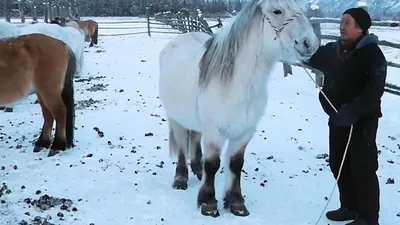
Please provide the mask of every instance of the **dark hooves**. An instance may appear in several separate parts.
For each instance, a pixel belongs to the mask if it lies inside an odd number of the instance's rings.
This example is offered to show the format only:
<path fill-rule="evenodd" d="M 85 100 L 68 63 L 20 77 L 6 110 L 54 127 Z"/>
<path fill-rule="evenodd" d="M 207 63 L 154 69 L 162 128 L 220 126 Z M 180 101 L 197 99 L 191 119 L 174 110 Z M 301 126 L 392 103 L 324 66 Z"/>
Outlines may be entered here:
<path fill-rule="evenodd" d="M 48 157 L 51 157 L 57 155 L 60 151 L 61 150 L 50 149 L 49 154 L 48 152 Z"/>
<path fill-rule="evenodd" d="M 13 112 L 13 108 L 9 107 L 6 107 L 4 110 L 4 112 Z"/>
<path fill-rule="evenodd" d="M 175 189 L 182 190 L 186 190 L 188 188 L 187 179 L 182 178 L 180 177 L 176 177 L 173 184 L 173 188 Z"/>
<path fill-rule="evenodd" d="M 202 171 L 193 171 L 194 174 L 200 182 L 202 179 Z"/>
<path fill-rule="evenodd" d="M 244 204 L 240 204 L 238 205 L 230 205 L 230 209 L 231 213 L 235 215 L 236 216 L 245 217 L 249 215 L 250 215 L 250 213 Z"/>
<path fill-rule="evenodd" d="M 45 148 L 43 147 L 35 146 L 33 150 L 34 153 L 37 153 L 43 150 Z"/>
<path fill-rule="evenodd" d="M 209 205 L 203 203 L 201 206 L 201 214 L 205 216 L 208 216 L 216 218 L 220 216 L 220 214 L 217 208 L 217 204 L 213 204 Z"/>

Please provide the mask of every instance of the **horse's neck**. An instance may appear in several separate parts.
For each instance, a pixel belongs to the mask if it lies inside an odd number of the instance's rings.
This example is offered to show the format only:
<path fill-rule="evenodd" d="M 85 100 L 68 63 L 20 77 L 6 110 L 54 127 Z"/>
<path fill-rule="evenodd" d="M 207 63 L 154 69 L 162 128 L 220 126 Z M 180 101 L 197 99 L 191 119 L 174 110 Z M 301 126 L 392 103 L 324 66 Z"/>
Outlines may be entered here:
<path fill-rule="evenodd" d="M 245 83 L 250 84 L 253 88 L 258 85 L 259 86 L 265 85 L 270 74 L 270 71 L 279 58 L 279 42 L 274 40 L 273 41 L 274 36 L 268 37 L 265 36 L 256 32 L 249 32 L 250 34 L 246 39 L 241 49 L 236 57 L 235 67 L 235 71 L 236 81 L 242 84 Z"/>

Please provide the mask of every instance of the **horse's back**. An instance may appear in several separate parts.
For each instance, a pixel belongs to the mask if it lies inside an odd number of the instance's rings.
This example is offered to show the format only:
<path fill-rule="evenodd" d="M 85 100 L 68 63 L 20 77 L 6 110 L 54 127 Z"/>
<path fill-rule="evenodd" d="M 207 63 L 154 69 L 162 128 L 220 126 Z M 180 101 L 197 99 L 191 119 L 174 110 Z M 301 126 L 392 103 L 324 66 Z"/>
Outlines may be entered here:
<path fill-rule="evenodd" d="M 172 40 L 164 47 L 160 53 L 159 58 L 160 79 L 159 85 L 160 99 L 162 103 L 168 117 L 174 119 L 185 127 L 189 129 L 200 131 L 201 125 L 198 118 L 197 107 L 198 81 L 199 76 L 198 63 L 204 52 L 204 44 L 210 37 L 210 35 L 200 32 L 184 33 Z"/>
<path fill-rule="evenodd" d="M 14 37 L 0 43 L 0 55 L 8 55 L 0 61 L 0 86 L 0 103 L 5 104 L 16 101 L 26 96 L 39 87 L 47 88 L 43 86 L 47 84 L 52 86 L 58 83 L 52 81 L 57 80 L 64 79 L 66 69 L 67 69 L 69 60 L 68 55 L 68 50 L 65 44 L 59 40 L 40 33 L 28 34 Z M 55 74 L 59 72 L 61 76 Z M 57 82 L 61 85 L 63 83 Z"/>

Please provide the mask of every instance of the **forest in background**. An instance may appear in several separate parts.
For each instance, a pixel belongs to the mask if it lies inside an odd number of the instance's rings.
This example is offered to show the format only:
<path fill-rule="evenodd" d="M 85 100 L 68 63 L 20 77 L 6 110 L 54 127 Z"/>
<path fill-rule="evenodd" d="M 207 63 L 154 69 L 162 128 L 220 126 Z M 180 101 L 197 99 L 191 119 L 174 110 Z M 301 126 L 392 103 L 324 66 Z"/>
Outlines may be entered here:
<path fill-rule="evenodd" d="M 243 4 L 248 0 L 21 0 L 26 16 L 30 16 L 32 3 L 37 6 L 37 15 L 42 17 L 44 8 L 44 3 L 50 2 L 54 5 L 74 8 L 74 12 L 77 10 L 81 16 L 140 16 L 146 14 L 146 6 L 151 6 L 151 12 L 156 13 L 164 11 L 171 11 L 175 12 L 182 8 L 186 8 L 190 10 L 195 10 L 199 8 L 205 16 L 212 15 L 220 17 L 228 17 L 241 9 Z M 396 0 L 363 0 L 368 4 L 369 10 L 374 20 L 389 19 L 400 20 L 400 2 Z M 340 17 L 342 12 L 347 8 L 355 6 L 358 0 L 309 0 L 310 2 L 318 4 L 321 10 L 321 15 L 329 17 Z M 11 2 L 10 8 L 15 10 L 10 14 L 16 18 L 18 15 L 18 0 L 7 0 Z M 3 7 L 0 7 L 1 13 L 4 16 Z"/>

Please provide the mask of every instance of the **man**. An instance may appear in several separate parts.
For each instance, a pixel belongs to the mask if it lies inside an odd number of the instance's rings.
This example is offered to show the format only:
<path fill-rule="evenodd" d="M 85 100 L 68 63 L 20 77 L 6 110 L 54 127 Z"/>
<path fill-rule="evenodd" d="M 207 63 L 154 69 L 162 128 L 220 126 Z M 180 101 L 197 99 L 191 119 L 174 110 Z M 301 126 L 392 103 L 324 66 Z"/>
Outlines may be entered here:
<path fill-rule="evenodd" d="M 378 120 L 382 117 L 381 108 L 381 98 L 383 94 L 386 79 L 387 63 L 383 54 L 377 44 L 378 38 L 373 34 L 367 34 L 371 24 L 371 19 L 368 13 L 363 8 L 352 8 L 344 11 L 340 26 L 340 41 L 332 42 L 320 47 L 306 64 L 324 73 L 324 79 L 323 90 L 339 113 L 336 113 L 321 93 L 318 98 L 324 110 L 329 116 L 329 143 L 330 167 L 334 177 L 338 177 L 339 169 L 347 142 L 351 125 L 354 125 L 352 137 L 340 178 L 338 183 L 341 207 L 336 210 L 327 212 L 327 218 L 334 221 L 341 221 L 354 220 L 346 225 L 378 225 L 380 203 L 379 198 L 380 192 L 378 179 L 376 173 L 378 166 L 378 157 L 376 139 Z"/>

